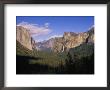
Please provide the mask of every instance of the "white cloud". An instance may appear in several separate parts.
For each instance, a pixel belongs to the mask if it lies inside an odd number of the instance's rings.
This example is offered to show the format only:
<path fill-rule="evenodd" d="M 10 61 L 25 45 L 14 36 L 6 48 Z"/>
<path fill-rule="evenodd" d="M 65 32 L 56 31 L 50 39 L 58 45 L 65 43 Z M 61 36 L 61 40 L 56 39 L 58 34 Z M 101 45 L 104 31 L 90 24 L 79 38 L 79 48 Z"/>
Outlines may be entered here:
<path fill-rule="evenodd" d="M 63 37 L 63 35 L 53 35 L 49 37 L 49 39 L 57 37 Z"/>
<path fill-rule="evenodd" d="M 51 24 L 47 22 L 47 23 L 44 24 L 47 29 L 49 26 Z"/>
<path fill-rule="evenodd" d="M 91 26 L 91 28 L 90 26 L 88 30 L 92 29 L 93 27 L 94 29 L 94 25 Z"/>
<path fill-rule="evenodd" d="M 33 36 L 46 35 L 50 33 L 52 31 L 48 28 L 49 24 L 50 23 L 45 23 L 44 26 L 39 26 L 38 24 L 34 24 L 26 22 L 25 23 L 24 21 L 20 23 L 16 26 L 21 26 L 28 29 L 31 35 Z"/>

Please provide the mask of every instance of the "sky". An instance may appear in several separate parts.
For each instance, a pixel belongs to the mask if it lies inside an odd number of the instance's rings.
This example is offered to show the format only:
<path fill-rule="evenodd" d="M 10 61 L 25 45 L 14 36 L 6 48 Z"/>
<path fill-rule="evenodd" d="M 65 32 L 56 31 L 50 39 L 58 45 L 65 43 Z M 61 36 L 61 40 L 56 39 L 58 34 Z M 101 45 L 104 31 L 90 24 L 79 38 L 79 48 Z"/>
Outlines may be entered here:
<path fill-rule="evenodd" d="M 32 36 L 35 40 L 37 42 L 47 40 L 51 38 L 58 37 L 59 37 L 63 36 L 64 32 L 73 32 L 77 33 L 84 32 L 88 31 L 89 28 L 94 25 L 94 16 L 16 16 L 16 25 L 18 26 L 22 26 L 30 30 L 31 37 Z"/>

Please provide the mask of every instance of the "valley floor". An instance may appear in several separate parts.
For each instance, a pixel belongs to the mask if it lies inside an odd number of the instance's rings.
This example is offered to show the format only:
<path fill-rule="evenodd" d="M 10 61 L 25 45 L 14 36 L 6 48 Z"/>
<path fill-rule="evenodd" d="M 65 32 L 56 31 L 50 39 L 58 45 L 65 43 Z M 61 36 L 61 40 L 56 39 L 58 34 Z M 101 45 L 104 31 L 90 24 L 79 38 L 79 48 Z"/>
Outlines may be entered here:
<path fill-rule="evenodd" d="M 22 46 L 17 42 L 17 46 L 16 61 L 16 74 L 94 74 L 94 53 L 92 52 L 90 47 L 88 45 L 88 47 L 84 45 L 83 44 L 83 49 L 82 51 L 82 46 L 75 49 L 76 50 L 71 49 L 70 53 L 65 52 L 61 53 L 48 52 L 42 51 L 35 51 L 37 50 L 31 51 L 27 49 Z M 86 51 L 85 49 L 86 47 Z"/>
<path fill-rule="evenodd" d="M 89 59 L 91 60 L 86 60 L 87 58 L 84 59 L 76 62 L 72 62 L 67 60 L 66 53 L 64 58 L 64 54 L 60 54 L 50 53 L 40 52 L 38 56 L 36 57 L 27 56 L 23 56 L 17 55 L 16 58 L 17 58 L 16 67 L 17 74 L 93 74 L 93 66 L 94 66 L 92 61 L 94 60 Z"/>

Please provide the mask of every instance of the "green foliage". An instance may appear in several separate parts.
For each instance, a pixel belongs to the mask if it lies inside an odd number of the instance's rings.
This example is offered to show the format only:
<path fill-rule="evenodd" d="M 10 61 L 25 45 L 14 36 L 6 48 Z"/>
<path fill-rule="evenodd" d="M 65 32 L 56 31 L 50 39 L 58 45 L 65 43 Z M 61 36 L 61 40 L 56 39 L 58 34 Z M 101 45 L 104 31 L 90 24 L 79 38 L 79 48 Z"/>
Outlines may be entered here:
<path fill-rule="evenodd" d="M 16 50 L 17 60 L 16 64 L 17 70 L 16 70 L 18 74 L 26 74 L 24 73 L 31 74 L 38 74 L 42 73 L 47 74 L 54 74 L 56 73 L 61 74 L 65 73 L 66 74 L 85 74 L 94 73 L 94 45 L 92 44 L 83 44 L 75 48 L 71 48 L 69 52 L 55 53 L 51 51 L 52 52 L 49 52 L 33 50 L 32 51 L 28 49 L 23 46 L 18 42 L 16 44 Z"/>
<path fill-rule="evenodd" d="M 17 43 L 16 50 L 17 54 L 16 52 L 17 58 L 17 69 L 18 73 L 22 73 L 20 72 L 24 73 L 24 72 L 29 73 L 62 73 L 60 72 L 64 71 L 65 63 L 66 63 L 65 61 L 66 57 L 66 53 L 62 52 L 64 53 L 58 53 L 50 52 L 40 51 L 34 50 L 32 51 L 28 49 L 23 46 L 18 42 Z M 29 69 L 32 68 L 31 70 Z M 20 69 L 21 67 L 22 69 Z M 26 68 L 24 69 L 22 68 Z M 21 71 L 23 70 L 23 72 Z"/>
<path fill-rule="evenodd" d="M 90 43 L 86 44 L 83 44 L 75 48 L 70 49 L 70 50 L 67 56 L 68 56 L 68 59 L 66 60 L 67 70 L 68 73 L 83 74 L 93 74 L 94 72 L 94 45 Z"/>
<path fill-rule="evenodd" d="M 40 51 L 36 51 L 36 56 L 39 57 L 39 55 L 41 59 L 37 60 L 30 60 L 30 62 L 28 63 L 32 64 L 36 64 L 49 65 L 51 67 L 57 67 L 61 65 L 61 64 L 64 65 L 65 65 L 65 57 L 61 56 L 63 55 L 58 55 L 57 53 L 49 52 Z"/>
<path fill-rule="evenodd" d="M 17 55 L 26 56 L 33 56 L 34 54 L 32 53 L 34 52 L 28 49 L 22 45 L 17 41 L 16 42 L 16 53 Z"/>
<path fill-rule="evenodd" d="M 85 44 L 81 44 L 80 46 L 73 48 L 71 48 L 68 54 L 70 54 L 71 58 L 71 59 L 76 60 L 74 59 L 78 60 L 76 59 L 82 59 L 80 58 L 91 56 L 94 52 L 94 44 L 90 43 L 83 43 Z"/>

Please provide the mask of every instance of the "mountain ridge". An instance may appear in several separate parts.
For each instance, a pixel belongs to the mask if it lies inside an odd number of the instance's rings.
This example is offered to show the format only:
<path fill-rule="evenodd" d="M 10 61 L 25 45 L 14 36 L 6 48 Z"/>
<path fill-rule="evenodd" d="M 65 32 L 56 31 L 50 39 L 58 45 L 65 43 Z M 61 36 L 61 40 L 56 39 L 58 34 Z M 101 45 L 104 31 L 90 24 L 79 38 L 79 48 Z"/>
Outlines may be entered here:
<path fill-rule="evenodd" d="M 79 33 L 71 32 L 64 32 L 63 36 L 62 37 L 58 37 L 52 38 L 44 42 L 39 42 L 37 43 L 37 47 L 49 48 L 55 52 L 60 52 L 69 51 L 70 48 L 73 48 L 78 46 L 83 43 L 90 43 L 88 42 L 94 43 L 94 26 L 92 26 L 88 31 Z M 51 42 L 51 46 L 50 44 Z M 42 48 L 41 50 L 43 50 Z"/>
<path fill-rule="evenodd" d="M 35 43 L 36 45 L 35 41 L 31 36 L 28 29 L 25 28 L 21 26 L 16 26 L 16 40 L 22 45 L 30 50 L 32 50 L 36 48 Z"/>

